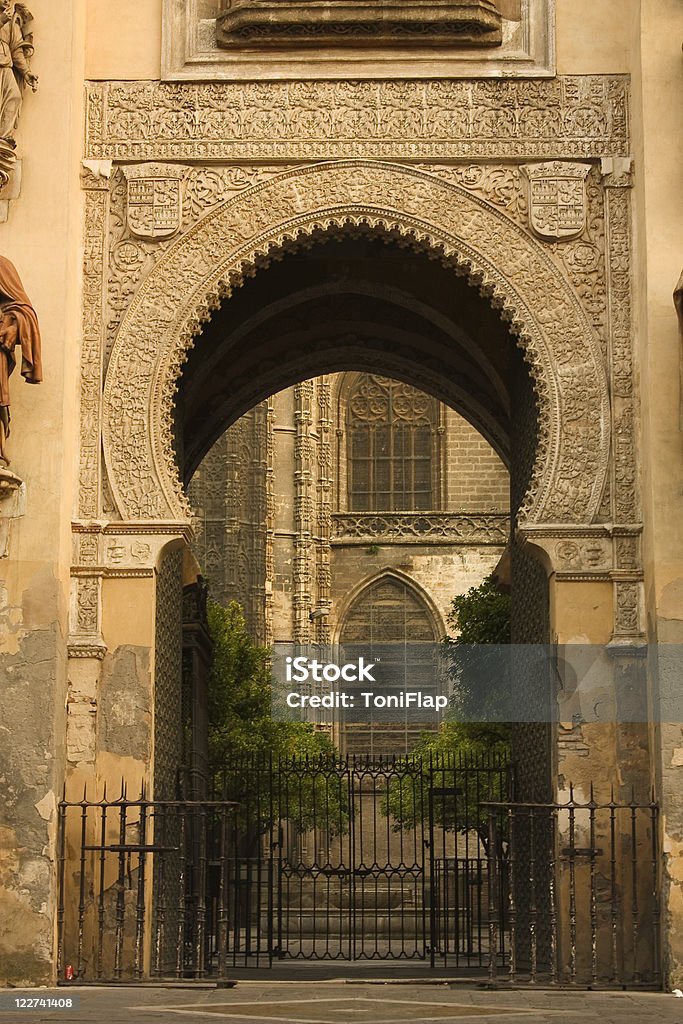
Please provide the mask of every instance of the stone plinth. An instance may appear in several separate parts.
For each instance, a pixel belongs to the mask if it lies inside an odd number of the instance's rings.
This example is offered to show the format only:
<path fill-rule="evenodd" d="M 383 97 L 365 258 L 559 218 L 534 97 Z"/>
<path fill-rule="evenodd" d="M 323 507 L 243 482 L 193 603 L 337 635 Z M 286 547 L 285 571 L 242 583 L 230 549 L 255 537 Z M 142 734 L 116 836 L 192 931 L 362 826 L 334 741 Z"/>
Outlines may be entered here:
<path fill-rule="evenodd" d="M 234 49 L 249 47 L 278 48 L 285 46 L 309 47 L 390 46 L 395 45 L 492 47 L 502 44 L 502 17 L 493 0 L 229 0 L 227 9 L 217 20 L 217 42 L 220 47 Z"/>

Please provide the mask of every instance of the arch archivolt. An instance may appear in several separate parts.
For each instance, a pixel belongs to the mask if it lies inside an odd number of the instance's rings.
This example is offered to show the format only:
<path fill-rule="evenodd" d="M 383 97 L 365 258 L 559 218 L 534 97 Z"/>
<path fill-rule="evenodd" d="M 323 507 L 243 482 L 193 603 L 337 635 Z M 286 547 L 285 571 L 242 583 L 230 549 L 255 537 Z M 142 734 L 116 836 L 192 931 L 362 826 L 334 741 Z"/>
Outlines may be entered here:
<path fill-rule="evenodd" d="M 113 498 L 123 520 L 187 522 L 188 508 L 182 491 L 173 446 L 174 397 L 182 365 L 204 321 L 244 280 L 266 265 L 273 251 L 304 242 L 341 226 L 357 225 L 390 235 L 426 252 L 468 279 L 508 323 L 529 366 L 539 407 L 540 436 L 535 469 L 520 518 L 527 524 L 591 524 L 598 510 L 609 467 L 610 411 L 605 365 L 595 334 L 572 287 L 539 242 L 510 219 L 464 189 L 410 167 L 360 160 L 320 164 L 287 172 L 251 188 L 206 215 L 171 245 L 139 288 L 120 326 L 106 374 L 103 404 L 103 434 L 105 457 Z"/>

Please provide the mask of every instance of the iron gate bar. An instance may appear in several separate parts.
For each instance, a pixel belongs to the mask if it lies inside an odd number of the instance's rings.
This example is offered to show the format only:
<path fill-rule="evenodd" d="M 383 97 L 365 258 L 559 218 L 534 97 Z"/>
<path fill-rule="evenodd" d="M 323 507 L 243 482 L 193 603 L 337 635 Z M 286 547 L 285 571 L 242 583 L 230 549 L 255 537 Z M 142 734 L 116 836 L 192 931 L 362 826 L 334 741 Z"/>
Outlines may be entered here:
<path fill-rule="evenodd" d="M 656 802 L 616 801 L 577 800 L 572 786 L 566 803 L 509 802 L 510 770 L 502 759 L 433 758 L 374 761 L 368 759 L 248 760 L 226 768 L 226 778 L 244 799 L 173 800 L 128 799 L 124 785 L 118 799 L 59 801 L 58 908 L 59 969 L 73 962 L 79 980 L 224 977 L 231 966 L 271 965 L 274 960 L 427 960 L 431 966 L 482 968 L 492 979 L 579 985 L 625 984 L 654 985 L 659 982 L 659 809 Z"/>
<path fill-rule="evenodd" d="M 265 886 L 274 899 L 272 957 L 279 959 L 439 959 L 446 965 L 452 961 L 485 966 L 487 951 L 482 927 L 486 918 L 483 900 L 485 859 L 470 834 L 480 816 L 475 806 L 482 796 L 508 795 L 510 767 L 502 758 L 473 759 L 443 756 L 429 759 L 291 758 L 274 765 L 269 758 L 238 760 L 225 765 L 216 783 L 223 797 L 248 792 L 254 802 L 266 786 L 271 797 L 270 844 L 265 829 L 260 865 L 255 857 L 242 884 L 244 899 L 255 899 L 265 888 L 256 884 L 258 870 L 272 872 L 273 884 Z M 261 917 L 250 906 L 239 928 L 235 928 L 235 906 L 231 909 L 233 940 L 241 929 L 243 939 L 258 935 Z M 252 962 L 234 940 L 230 941 L 233 964 L 247 966 Z M 471 822 L 470 831 L 448 818 L 454 813 Z M 439 818 L 428 833 L 430 801 Z M 451 910 L 461 895 L 460 911 Z M 241 811 L 239 822 L 250 816 Z"/>

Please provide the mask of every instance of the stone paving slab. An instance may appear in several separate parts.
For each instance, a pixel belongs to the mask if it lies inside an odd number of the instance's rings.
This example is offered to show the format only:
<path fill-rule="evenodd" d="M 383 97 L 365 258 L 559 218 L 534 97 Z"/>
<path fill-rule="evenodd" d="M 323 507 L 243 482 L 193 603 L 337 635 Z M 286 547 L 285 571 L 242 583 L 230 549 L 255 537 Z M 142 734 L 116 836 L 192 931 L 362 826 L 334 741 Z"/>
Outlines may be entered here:
<path fill-rule="evenodd" d="M 520 990 L 488 990 L 446 983 L 442 985 L 401 984 L 346 984 L 342 981 L 320 982 L 281 982 L 275 983 L 241 982 L 233 989 L 182 986 L 71 987 L 52 990 L 2 990 L 2 1007 L 10 1000 L 25 997 L 63 998 L 70 995 L 79 997 L 79 1008 L 56 1010 L 33 1008 L 0 1010 L 0 1023 L 60 1021 L 64 1024 L 141 1024 L 221 1022 L 227 1024 L 362 1024 L 367 1021 L 371 1024 L 437 1024 L 504 1021 L 537 1024 L 683 1024 L 683 1000 L 663 993 Z"/>

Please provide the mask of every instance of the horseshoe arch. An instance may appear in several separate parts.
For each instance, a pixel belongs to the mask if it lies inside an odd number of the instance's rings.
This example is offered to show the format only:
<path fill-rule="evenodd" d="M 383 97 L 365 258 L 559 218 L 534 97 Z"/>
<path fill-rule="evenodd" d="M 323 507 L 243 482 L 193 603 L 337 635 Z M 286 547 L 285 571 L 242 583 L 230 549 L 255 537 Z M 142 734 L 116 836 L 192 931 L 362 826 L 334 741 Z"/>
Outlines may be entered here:
<path fill-rule="evenodd" d="M 267 263 L 269 251 L 294 240 L 344 225 L 362 225 L 408 240 L 465 277 L 506 320 L 528 364 L 538 403 L 539 435 L 534 472 L 520 515 L 521 524 L 589 524 L 596 516 L 609 464 L 610 418 L 606 373 L 597 340 L 575 293 L 541 244 L 503 214 L 465 190 L 410 167 L 356 160 L 321 164 L 289 171 L 251 188 L 206 215 L 173 243 L 140 287 L 119 329 L 106 375 L 104 393 L 103 438 L 106 465 L 114 498 L 123 520 L 187 523 L 189 512 L 176 465 L 173 441 L 174 395 L 185 358 L 203 324 L 255 266 Z"/>

